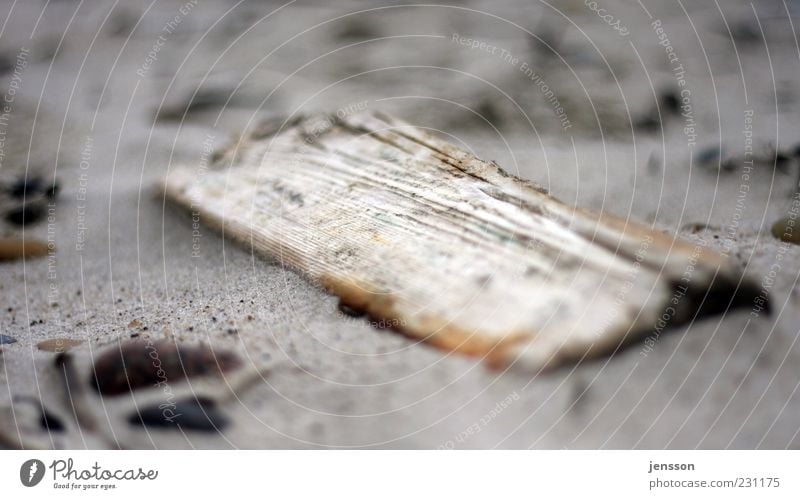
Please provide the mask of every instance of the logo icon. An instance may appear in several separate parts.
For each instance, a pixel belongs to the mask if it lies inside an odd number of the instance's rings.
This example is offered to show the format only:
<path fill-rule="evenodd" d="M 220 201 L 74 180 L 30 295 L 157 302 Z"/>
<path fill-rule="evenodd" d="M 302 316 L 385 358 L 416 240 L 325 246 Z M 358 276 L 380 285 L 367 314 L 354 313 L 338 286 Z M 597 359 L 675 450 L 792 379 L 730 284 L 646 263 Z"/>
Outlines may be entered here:
<path fill-rule="evenodd" d="M 43 478 L 45 473 L 45 467 L 43 462 L 37 459 L 30 459 L 23 463 L 20 469 L 20 479 L 23 485 L 27 487 L 33 487 L 39 484 Z"/>

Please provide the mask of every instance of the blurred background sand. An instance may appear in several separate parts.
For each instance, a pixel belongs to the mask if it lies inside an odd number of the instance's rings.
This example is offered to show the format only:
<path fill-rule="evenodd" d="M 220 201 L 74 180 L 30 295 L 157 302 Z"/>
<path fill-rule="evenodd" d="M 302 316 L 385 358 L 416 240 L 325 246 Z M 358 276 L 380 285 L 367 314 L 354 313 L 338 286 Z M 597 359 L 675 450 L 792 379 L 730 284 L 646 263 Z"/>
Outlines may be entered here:
<path fill-rule="evenodd" d="M 0 404 L 7 405 L 12 396 L 35 394 L 53 355 L 32 346 L 49 337 L 81 338 L 94 350 L 131 334 L 195 340 L 244 352 L 254 364 L 278 363 L 266 381 L 226 408 L 236 423 L 221 436 L 144 430 L 134 445 L 146 448 L 204 447 L 577 448 L 797 448 L 800 444 L 797 287 L 800 249 L 774 239 L 769 227 L 790 210 L 798 176 L 800 50 L 794 29 L 800 10 L 799 2 L 759 1 L 753 3 L 656 1 L 471 2 L 423 5 L 370 2 L 168 1 L 114 2 L 56 0 L 1 3 L 0 10 L 0 86 L 8 110 L 0 122 L 0 175 L 6 182 L 23 175 L 57 178 L 61 189 L 50 218 L 24 228 L 26 236 L 55 242 L 52 258 L 0 264 L 0 331 L 19 340 L 2 348 Z M 769 284 L 774 313 L 753 318 L 747 310 L 705 319 L 662 335 L 649 353 L 639 343 L 613 357 L 543 375 L 491 372 L 472 359 L 445 353 L 337 312 L 337 300 L 274 261 L 255 257 L 203 227 L 193 227 L 191 215 L 164 204 L 155 187 L 169 167 L 200 162 L 209 147 L 220 147 L 267 117 L 322 111 L 349 112 L 354 109 L 382 110 L 433 130 L 514 174 L 541 182 L 563 201 L 633 219 L 721 249 L 756 281 Z M 3 235 L 21 234 L 20 227 L 5 223 Z"/>

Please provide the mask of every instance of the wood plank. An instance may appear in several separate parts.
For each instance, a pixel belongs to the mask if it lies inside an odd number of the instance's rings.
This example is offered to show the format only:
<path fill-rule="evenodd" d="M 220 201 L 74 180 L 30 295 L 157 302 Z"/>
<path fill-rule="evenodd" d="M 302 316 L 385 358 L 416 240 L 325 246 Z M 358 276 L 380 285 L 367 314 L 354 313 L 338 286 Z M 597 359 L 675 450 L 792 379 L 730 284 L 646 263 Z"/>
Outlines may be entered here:
<path fill-rule="evenodd" d="M 478 356 L 494 367 L 518 365 L 537 370 L 609 352 L 628 341 L 646 334 L 662 320 L 672 326 L 688 320 L 698 311 L 705 296 L 708 311 L 746 304 L 754 291 L 748 283 L 734 297 L 741 275 L 723 255 L 637 224 L 565 205 L 536 184 L 511 176 L 502 169 L 406 123 L 378 112 L 347 117 L 315 116 L 280 125 L 270 124 L 216 154 L 212 165 L 174 169 L 163 182 L 165 196 L 200 213 L 203 221 L 228 236 L 297 270 L 340 297 L 345 304 L 396 325 L 397 330 L 448 350 Z"/>

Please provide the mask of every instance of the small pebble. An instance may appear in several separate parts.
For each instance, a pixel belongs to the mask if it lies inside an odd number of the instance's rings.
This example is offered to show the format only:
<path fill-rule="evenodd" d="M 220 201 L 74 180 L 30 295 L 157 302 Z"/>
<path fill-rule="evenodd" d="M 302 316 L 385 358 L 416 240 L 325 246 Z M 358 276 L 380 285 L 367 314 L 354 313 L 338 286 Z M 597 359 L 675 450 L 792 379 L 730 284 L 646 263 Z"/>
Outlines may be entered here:
<path fill-rule="evenodd" d="M 681 108 L 681 100 L 679 96 L 675 91 L 670 90 L 666 90 L 661 93 L 660 98 L 660 102 L 662 107 L 668 112 L 674 114 L 680 114 Z"/>
<path fill-rule="evenodd" d="M 39 350 L 59 353 L 67 351 L 78 345 L 82 344 L 83 340 L 78 340 L 66 338 L 56 338 L 52 339 L 46 340 L 37 343 L 37 347 Z"/>
<path fill-rule="evenodd" d="M 16 238 L 0 238 L 0 261 L 5 261 L 26 258 L 40 257 L 48 254 L 48 247 L 47 243 L 36 240 Z"/>
<path fill-rule="evenodd" d="M 788 217 L 786 217 L 774 223 L 771 229 L 772 235 L 779 240 L 795 244 L 800 244 L 800 224 L 795 223 L 795 221 L 791 221 Z"/>
<path fill-rule="evenodd" d="M 17 341 L 14 337 L 2 334 L 0 334 L 0 345 L 3 344 L 9 344 L 16 343 Z"/>
<path fill-rule="evenodd" d="M 5 218 L 7 222 L 17 225 L 34 224 L 42 219 L 46 211 L 44 206 L 42 203 L 34 202 L 29 202 L 7 211 Z"/>
<path fill-rule="evenodd" d="M 43 195 L 51 199 L 56 197 L 60 189 L 59 181 L 54 181 L 49 183 L 39 176 L 27 177 L 18 178 L 14 183 L 7 187 L 7 193 L 12 197 L 20 199 L 29 199 L 38 197 Z"/>
<path fill-rule="evenodd" d="M 204 345 L 176 345 L 175 341 L 165 340 L 156 342 L 136 340 L 129 340 L 118 346 L 111 347 L 95 360 L 93 372 L 90 378 L 90 383 L 101 395 L 119 395 L 141 387 L 154 387 L 160 384 L 178 382 L 187 378 L 203 376 L 220 376 L 225 372 L 235 370 L 241 366 L 240 358 L 230 351 L 216 351 Z"/>
<path fill-rule="evenodd" d="M 494 100 L 486 99 L 479 103 L 475 111 L 479 115 L 478 119 L 481 125 L 485 124 L 485 120 L 497 127 L 502 126 L 503 118 L 502 112 L 498 108 Z"/>
<path fill-rule="evenodd" d="M 789 170 L 789 166 L 791 162 L 791 157 L 786 153 L 780 151 L 776 151 L 774 159 L 776 169 L 783 173 L 787 173 Z"/>
<path fill-rule="evenodd" d="M 203 398 L 196 399 L 190 398 L 176 401 L 174 406 L 154 405 L 144 407 L 129 416 L 128 421 L 131 425 L 162 428 L 174 428 L 178 429 L 208 432 L 219 432 L 228 426 L 230 420 L 217 409 L 213 401 Z"/>
<path fill-rule="evenodd" d="M 57 197 L 60 190 L 60 185 L 57 181 L 55 182 L 54 182 L 48 186 L 44 193 L 48 198 L 52 199 Z"/>
<path fill-rule="evenodd" d="M 42 190 L 44 183 L 43 178 L 36 176 L 32 177 L 26 178 L 20 178 L 11 185 L 8 190 L 10 195 L 16 198 L 32 197 L 39 194 Z"/>

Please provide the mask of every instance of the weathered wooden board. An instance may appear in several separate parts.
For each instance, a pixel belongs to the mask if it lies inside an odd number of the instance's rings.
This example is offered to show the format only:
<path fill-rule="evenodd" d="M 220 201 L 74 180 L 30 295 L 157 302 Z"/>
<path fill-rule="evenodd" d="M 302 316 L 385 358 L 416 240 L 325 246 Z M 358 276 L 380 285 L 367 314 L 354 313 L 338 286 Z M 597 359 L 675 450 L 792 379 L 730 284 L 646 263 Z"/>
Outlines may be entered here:
<path fill-rule="evenodd" d="M 299 271 L 340 297 L 345 304 L 391 322 L 402 332 L 446 349 L 480 356 L 493 366 L 524 365 L 535 370 L 613 351 L 624 342 L 648 333 L 659 323 L 680 323 L 692 317 L 704 299 L 718 309 L 741 303 L 743 298 L 731 299 L 741 278 L 723 255 L 678 240 L 635 223 L 566 206 L 535 184 L 513 177 L 499 168 L 399 120 L 375 113 L 339 118 L 322 116 L 300 119 L 282 126 L 266 126 L 215 155 L 210 170 L 204 166 L 174 169 L 163 182 L 167 198 L 199 212 L 206 223 Z"/>

